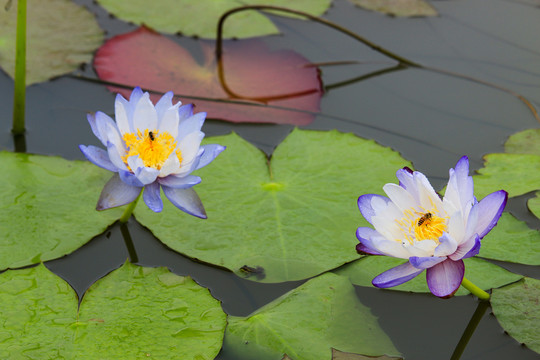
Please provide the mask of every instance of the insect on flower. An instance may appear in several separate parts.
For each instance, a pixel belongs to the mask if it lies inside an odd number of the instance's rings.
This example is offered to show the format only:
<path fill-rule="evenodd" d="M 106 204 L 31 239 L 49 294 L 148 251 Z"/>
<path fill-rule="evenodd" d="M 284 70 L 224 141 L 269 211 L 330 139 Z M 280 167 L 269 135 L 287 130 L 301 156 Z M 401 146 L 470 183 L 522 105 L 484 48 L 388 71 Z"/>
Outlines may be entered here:
<path fill-rule="evenodd" d="M 469 165 L 468 158 L 464 156 L 458 162 L 455 167 L 449 171 L 450 175 L 444 198 L 440 198 L 422 173 L 406 168 L 397 171 L 398 184 L 386 184 L 383 188 L 388 197 L 374 194 L 367 194 L 359 197 L 358 204 L 361 213 L 374 228 L 358 227 L 356 235 L 360 242 L 356 248 L 358 252 L 374 255 L 385 255 L 409 260 L 408 262 L 386 271 L 374 278 L 372 282 L 375 287 L 386 288 L 396 286 L 410 280 L 426 270 L 426 278 L 429 289 L 435 296 L 448 297 L 453 295 L 462 282 L 465 270 L 463 260 L 479 253 L 482 239 L 497 223 L 505 206 L 508 195 L 502 190 L 490 194 L 478 202 L 473 193 L 473 181 L 469 173 Z"/>
<path fill-rule="evenodd" d="M 103 189 L 97 205 L 97 210 L 102 210 L 127 204 L 135 200 L 143 189 L 143 200 L 151 210 L 158 212 L 162 211 L 161 188 L 165 195 L 177 208 L 197 217 L 206 218 L 205 210 L 198 196 L 192 187 L 201 182 L 201 178 L 190 173 L 211 163 L 226 147 L 217 144 L 201 145 L 204 134 L 201 129 L 207 113 L 202 112 L 194 114 L 192 105 L 172 104 L 173 92 L 167 92 L 154 106 L 148 93 L 143 93 L 139 86 L 132 91 L 129 101 L 118 94 L 115 103 L 115 121 L 101 111 L 87 117 L 93 132 L 107 150 L 92 146 L 79 146 L 86 158 L 96 165 L 115 173 Z"/>

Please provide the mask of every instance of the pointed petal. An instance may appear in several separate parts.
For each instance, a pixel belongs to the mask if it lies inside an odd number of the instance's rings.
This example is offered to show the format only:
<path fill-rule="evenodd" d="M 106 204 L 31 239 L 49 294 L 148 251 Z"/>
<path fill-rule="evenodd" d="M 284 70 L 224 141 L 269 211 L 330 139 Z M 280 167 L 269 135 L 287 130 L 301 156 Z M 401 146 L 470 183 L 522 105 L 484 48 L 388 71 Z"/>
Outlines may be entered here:
<path fill-rule="evenodd" d="M 450 259 L 447 260 L 428 269 L 426 276 L 428 286 L 430 290 L 435 296 L 442 297 L 450 297 L 457 291 L 463 279 L 465 268 L 462 260 L 457 261 L 453 261 Z"/>
<path fill-rule="evenodd" d="M 164 163 L 160 170 L 159 175 L 159 177 L 166 177 L 172 174 L 175 174 L 179 172 L 181 167 L 180 162 L 176 153 L 174 152 L 172 153 L 171 153 L 169 157 Z"/>
<path fill-rule="evenodd" d="M 114 174 L 104 187 L 102 191 L 96 207 L 97 210 L 103 210 L 124 205 L 130 203 L 135 200 L 140 193 L 141 188 L 128 185 L 121 180 L 118 174 Z"/>
<path fill-rule="evenodd" d="M 471 213 L 476 211 L 478 218 L 474 232 L 478 234 L 480 238 L 483 238 L 497 223 L 503 211 L 507 201 L 508 196 L 507 191 L 501 190 L 496 192 L 495 192 L 488 195 L 478 203 L 471 208 Z"/>
<path fill-rule="evenodd" d="M 360 211 L 364 217 L 368 222 L 372 224 L 371 218 L 377 214 L 377 210 L 385 207 L 391 201 L 386 197 L 375 194 L 366 194 L 359 197 L 357 203 Z"/>
<path fill-rule="evenodd" d="M 180 123 L 184 121 L 193 115 L 193 104 L 187 104 L 182 106 L 181 105 L 178 109 L 178 112 L 180 120 Z"/>
<path fill-rule="evenodd" d="M 173 188 L 189 188 L 200 183 L 201 182 L 201 178 L 197 176 L 190 175 L 183 177 L 177 177 L 173 175 L 161 178 L 158 178 L 158 181 L 161 185 Z"/>
<path fill-rule="evenodd" d="M 448 233 L 444 232 L 442 236 L 439 239 L 439 245 L 435 248 L 434 252 L 434 256 L 441 257 L 445 257 L 454 254 L 459 245 L 457 243 Z"/>
<path fill-rule="evenodd" d="M 359 227 L 357 230 L 356 235 L 359 241 L 368 249 L 371 251 L 364 251 L 370 253 L 376 253 L 394 257 L 407 259 L 410 255 L 408 253 L 399 242 L 395 241 L 389 240 L 377 231 L 373 229 L 365 227 Z"/>
<path fill-rule="evenodd" d="M 161 212 L 163 208 L 163 203 L 160 196 L 160 185 L 156 182 L 144 186 L 143 199 L 146 204 L 152 211 L 157 212 Z"/>
<path fill-rule="evenodd" d="M 207 216 L 201 201 L 197 194 L 192 188 L 184 189 L 177 189 L 169 187 L 163 186 L 163 191 L 165 195 L 171 202 L 174 205 L 181 210 L 189 214 L 203 219 L 207 219 Z"/>
<path fill-rule="evenodd" d="M 117 148 L 113 143 L 110 142 L 107 144 L 107 148 L 108 156 L 110 160 L 114 165 L 117 169 L 127 171 L 127 167 L 123 161 L 119 152 Z"/>
<path fill-rule="evenodd" d="M 173 95 L 174 95 L 172 91 L 169 91 L 162 96 L 156 104 L 155 107 L 157 115 L 158 121 L 162 122 L 161 121 L 164 115 L 167 110 L 168 109 L 173 106 L 172 101 Z M 180 103 L 176 106 L 180 106 L 181 103 Z M 158 126 L 160 125 L 159 123 Z"/>
<path fill-rule="evenodd" d="M 196 169 L 200 169 L 200 168 L 204 167 L 213 161 L 220 153 L 226 149 L 226 148 L 227 147 L 216 144 L 209 144 L 207 145 L 200 146 L 204 151 L 200 158 L 199 163 L 196 167 Z"/>
<path fill-rule="evenodd" d="M 158 117 L 159 120 L 157 128 L 161 134 L 162 133 L 166 132 L 176 139 L 178 135 L 179 121 L 178 108 L 179 104 L 172 106 L 165 111 L 164 112 L 161 117 Z"/>
<path fill-rule="evenodd" d="M 476 255 L 479 253 L 481 245 L 481 239 L 476 233 L 470 240 L 462 244 L 460 244 L 455 252 L 448 257 L 455 261 L 462 259 L 471 257 Z"/>
<path fill-rule="evenodd" d="M 178 148 L 181 152 L 182 159 L 182 167 L 185 164 L 191 164 L 194 158 L 198 155 L 200 147 L 201 142 L 204 137 L 204 133 L 198 131 L 190 134 L 183 138 L 178 144 Z"/>
<path fill-rule="evenodd" d="M 357 252 L 361 252 L 374 255 L 386 255 L 377 250 L 377 240 L 373 241 L 374 238 L 383 237 L 373 229 L 364 227 L 357 228 L 356 234 L 357 238 L 360 242 L 356 247 Z"/>
<path fill-rule="evenodd" d="M 100 167 L 110 171 L 117 172 L 118 170 L 116 166 L 111 162 L 108 155 L 106 151 L 100 148 L 93 146 L 89 146 L 79 145 L 80 149 L 86 158 L 94 164 Z"/>
<path fill-rule="evenodd" d="M 190 117 L 179 123 L 178 130 L 178 139 L 177 137 L 178 142 L 182 142 L 185 137 L 191 134 L 200 132 L 205 120 L 206 114 L 205 112 L 200 112 Z"/>
<path fill-rule="evenodd" d="M 383 189 L 392 202 L 397 206 L 399 210 L 403 212 L 412 208 L 416 207 L 417 203 L 411 194 L 407 190 L 400 186 L 395 184 L 390 183 L 383 186 Z"/>
<path fill-rule="evenodd" d="M 133 127 L 135 131 L 140 130 L 143 134 L 145 129 L 149 129 L 150 130 L 157 129 L 157 114 L 154 106 L 149 98 L 149 94 L 145 92 L 136 105 L 133 116 Z"/>
<path fill-rule="evenodd" d="M 418 269 L 414 267 L 408 262 L 405 263 L 384 272 L 373 279 L 372 284 L 377 287 L 382 288 L 386 288 L 396 286 L 406 282 L 412 279 L 425 270 L 421 269 Z"/>
<path fill-rule="evenodd" d="M 94 114 L 87 114 L 87 119 L 95 136 L 102 142 L 105 147 L 108 141 L 108 137 L 109 128 L 116 129 L 116 125 L 112 119 L 107 115 L 99 111 Z"/>
<path fill-rule="evenodd" d="M 131 133 L 133 130 L 130 124 L 129 120 L 132 116 L 131 106 L 127 100 L 123 98 L 122 94 L 117 94 L 115 102 L 115 117 L 117 126 L 121 134 Z"/>
<path fill-rule="evenodd" d="M 420 257 L 415 256 L 409 258 L 409 261 L 411 265 L 418 269 L 427 269 L 432 267 L 446 260 L 448 258 L 444 257 L 434 257 L 436 256 Z"/>

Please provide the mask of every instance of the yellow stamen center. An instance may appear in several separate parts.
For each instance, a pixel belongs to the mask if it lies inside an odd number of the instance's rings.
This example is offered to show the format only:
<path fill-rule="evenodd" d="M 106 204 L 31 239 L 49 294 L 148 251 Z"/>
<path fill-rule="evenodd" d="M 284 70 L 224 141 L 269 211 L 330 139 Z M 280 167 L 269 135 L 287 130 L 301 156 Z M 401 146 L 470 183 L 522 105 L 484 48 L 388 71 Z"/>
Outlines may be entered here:
<path fill-rule="evenodd" d="M 401 236 L 394 240 L 404 244 L 407 243 L 414 246 L 415 241 L 432 240 L 438 243 L 439 242 L 439 238 L 447 229 L 448 218 L 435 215 L 440 213 L 435 208 L 427 212 L 424 208 L 419 212 L 415 209 L 411 209 L 404 212 L 404 217 L 396 221 L 401 234 Z"/>
<path fill-rule="evenodd" d="M 420 217 L 413 221 L 411 225 L 414 229 L 415 236 L 417 240 L 434 240 L 438 241 L 438 239 L 443 233 L 447 227 L 446 223 L 446 219 L 437 216 L 429 212 L 427 212 Z"/>
<path fill-rule="evenodd" d="M 165 162 L 176 148 L 176 140 L 166 131 L 160 133 L 158 130 L 145 130 L 143 135 L 140 130 L 137 130 L 137 134 L 133 133 L 127 133 L 122 136 L 127 148 L 127 155 L 121 158 L 127 166 L 127 160 L 129 157 L 138 155 L 143 162 L 144 166 L 154 168 L 160 170 Z M 180 150 L 176 150 L 176 155 L 180 163 L 182 162 L 182 156 Z"/>

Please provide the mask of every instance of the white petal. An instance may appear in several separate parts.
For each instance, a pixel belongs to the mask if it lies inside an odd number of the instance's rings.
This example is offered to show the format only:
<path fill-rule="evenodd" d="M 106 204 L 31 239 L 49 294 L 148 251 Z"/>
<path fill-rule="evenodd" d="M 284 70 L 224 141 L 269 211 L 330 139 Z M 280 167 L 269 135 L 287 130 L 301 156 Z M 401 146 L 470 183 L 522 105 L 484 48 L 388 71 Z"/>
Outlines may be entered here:
<path fill-rule="evenodd" d="M 405 189 L 400 186 L 395 184 L 390 183 L 383 186 L 383 189 L 388 196 L 397 207 L 400 211 L 404 212 L 411 209 L 416 207 L 416 202 L 410 193 Z"/>
<path fill-rule="evenodd" d="M 115 115 L 116 123 L 121 134 L 129 133 L 134 131 L 130 125 L 129 118 L 130 114 L 127 108 L 131 106 L 120 94 L 117 94 L 115 102 Z"/>
<path fill-rule="evenodd" d="M 179 119 L 178 108 L 179 104 L 175 104 L 177 105 L 172 106 L 163 113 L 162 117 L 159 118 L 159 122 L 158 127 L 159 132 L 168 132 L 172 137 L 176 139 L 178 135 L 178 128 L 180 117 Z"/>
<path fill-rule="evenodd" d="M 182 161 L 182 167 L 191 164 L 195 157 L 199 154 L 201 140 L 204 138 L 204 133 L 197 131 L 199 132 L 194 132 L 185 137 L 178 145 L 178 149 L 181 151 Z"/>
<path fill-rule="evenodd" d="M 176 174 L 180 169 L 180 163 L 177 156 L 175 152 L 173 152 L 165 162 L 161 168 L 160 170 L 159 177 L 165 177 L 171 174 Z"/>
<path fill-rule="evenodd" d="M 167 109 L 168 109 L 173 106 L 172 101 L 173 93 L 174 92 L 170 91 L 166 93 L 165 93 L 156 104 L 155 107 L 158 119 L 158 121 L 161 121 Z M 180 105 L 179 103 L 178 106 Z"/>
<path fill-rule="evenodd" d="M 140 100 L 136 105 L 135 110 L 133 116 L 133 127 L 135 131 L 140 130 L 143 134 L 146 129 L 152 130 L 157 128 L 157 114 L 154 106 L 150 100 L 148 93 L 144 93 Z"/>

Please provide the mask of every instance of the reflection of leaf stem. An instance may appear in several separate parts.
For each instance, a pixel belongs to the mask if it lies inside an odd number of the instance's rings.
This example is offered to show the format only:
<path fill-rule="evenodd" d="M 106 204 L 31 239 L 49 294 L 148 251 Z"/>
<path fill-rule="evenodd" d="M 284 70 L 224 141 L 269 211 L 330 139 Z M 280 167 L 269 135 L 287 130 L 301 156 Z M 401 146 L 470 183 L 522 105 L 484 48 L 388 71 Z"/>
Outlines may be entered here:
<path fill-rule="evenodd" d="M 330 27 L 343 33 L 359 41 L 365 45 L 382 54 L 397 61 L 402 67 L 413 67 L 460 78 L 471 81 L 503 91 L 517 98 L 527 106 L 535 118 L 540 122 L 540 117 L 532 104 L 523 96 L 509 89 L 478 79 L 462 74 L 452 72 L 441 69 L 424 66 L 395 54 L 349 30 L 339 25 L 325 19 L 300 11 L 277 6 L 263 5 L 248 5 L 231 9 L 223 14 L 220 18 L 217 26 L 216 47 L 216 57 L 218 77 L 222 86 L 228 94 L 235 95 L 227 86 L 224 77 L 222 55 L 223 26 L 226 19 L 234 13 L 249 10 L 269 10 L 289 13 L 301 16 Z"/>
<path fill-rule="evenodd" d="M 27 10 L 26 0 L 19 0 L 17 4 L 16 46 L 15 63 L 14 88 L 13 113 L 13 122 L 12 133 L 16 135 L 22 135 L 25 131 L 25 101 L 26 79 L 26 8 Z"/>
<path fill-rule="evenodd" d="M 450 360 L 459 360 L 465 349 L 469 341 L 476 329 L 478 325 L 489 305 L 489 302 L 485 301 L 480 301 L 464 332 L 453 353 Z"/>
<path fill-rule="evenodd" d="M 403 70 L 407 68 L 401 64 L 388 68 L 382 69 L 377 71 L 362 75 L 353 79 L 349 79 L 344 81 L 324 86 L 325 93 L 326 92 L 332 89 L 358 82 L 387 73 Z"/>

